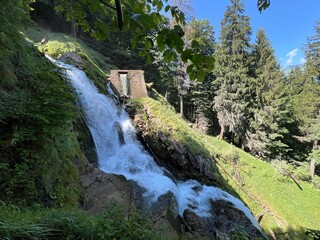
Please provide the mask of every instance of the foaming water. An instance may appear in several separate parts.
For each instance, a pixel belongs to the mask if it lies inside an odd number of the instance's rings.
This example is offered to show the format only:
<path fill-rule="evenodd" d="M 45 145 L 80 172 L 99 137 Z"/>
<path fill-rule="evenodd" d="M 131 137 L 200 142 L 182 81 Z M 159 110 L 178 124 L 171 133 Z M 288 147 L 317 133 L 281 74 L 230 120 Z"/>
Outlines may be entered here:
<path fill-rule="evenodd" d="M 98 92 L 97 88 L 93 85 L 84 72 L 71 65 L 65 64 L 48 57 L 53 62 L 58 66 L 65 69 L 65 76 L 69 79 L 77 94 L 82 107 L 86 116 L 86 121 L 94 140 L 97 152 L 100 169 L 105 172 L 124 175 L 128 179 L 136 181 L 138 185 L 146 189 L 144 197 L 149 199 L 150 203 L 156 201 L 158 197 L 169 192 L 173 193 L 178 203 L 179 214 L 182 215 L 185 209 L 190 209 L 198 215 L 202 217 L 210 217 L 211 207 L 210 200 L 224 200 L 230 202 L 237 208 L 243 211 L 246 216 L 250 219 L 253 225 L 259 228 L 258 224 L 248 208 L 238 199 L 216 187 L 203 185 L 194 180 L 189 180 L 182 182 L 176 181 L 165 175 L 164 169 L 158 166 L 151 155 L 147 152 L 136 138 L 136 133 L 131 121 L 125 110 L 116 104 L 113 97 L 107 96 Z"/>

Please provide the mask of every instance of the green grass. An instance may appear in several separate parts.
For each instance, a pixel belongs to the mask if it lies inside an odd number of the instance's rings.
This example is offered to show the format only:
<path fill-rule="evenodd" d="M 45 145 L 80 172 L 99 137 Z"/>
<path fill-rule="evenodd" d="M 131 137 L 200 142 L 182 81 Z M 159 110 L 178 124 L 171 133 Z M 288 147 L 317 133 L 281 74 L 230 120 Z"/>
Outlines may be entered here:
<path fill-rule="evenodd" d="M 79 39 L 66 34 L 53 32 L 34 26 L 26 30 L 24 34 L 26 39 L 30 42 L 37 47 L 40 52 L 47 54 L 54 58 L 59 59 L 64 53 L 71 52 L 75 53 L 85 60 L 83 66 L 81 66 L 88 75 L 90 79 L 94 81 L 95 85 L 99 88 L 100 91 L 105 93 L 105 83 L 111 68 L 112 69 L 117 69 L 117 67 L 112 64 L 109 58 L 98 52 L 88 47 L 84 42 Z M 40 43 L 45 36 L 49 41 L 45 44 Z"/>
<path fill-rule="evenodd" d="M 162 98 L 157 95 L 156 100 L 149 98 L 138 99 L 133 101 L 142 104 L 145 109 L 156 118 L 158 122 L 154 127 L 156 132 L 159 129 L 185 145 L 190 150 L 197 153 L 201 152 L 215 156 L 221 156 L 227 160 L 220 159 L 221 164 L 228 173 L 228 175 L 224 173 L 223 169 L 219 167 L 221 173 L 225 180 L 250 208 L 255 215 L 264 212 L 264 216 L 261 222 L 262 227 L 268 234 L 270 230 L 277 231 L 288 231 L 301 233 L 301 228 L 306 228 L 320 230 L 320 189 L 315 188 L 312 184 L 301 181 L 302 190 L 300 190 L 290 177 L 281 175 L 275 167 L 268 163 L 256 158 L 245 152 L 217 138 L 205 135 L 196 130 L 189 127 L 188 123 L 183 120 Z M 239 168 L 245 192 L 230 177 L 233 173 L 233 163 L 229 156 L 235 153 L 239 156 Z M 270 208 L 270 212 L 276 216 L 281 218 L 276 220 L 272 215 L 264 210 Z M 291 238 L 296 238 L 293 232 Z"/>
<path fill-rule="evenodd" d="M 153 228 L 150 220 L 147 216 L 143 216 L 137 212 L 133 207 L 129 213 L 123 212 L 123 206 L 116 204 L 112 204 L 106 208 L 101 214 L 93 216 L 86 212 L 78 209 L 70 208 L 55 208 L 45 209 L 40 207 L 26 208 L 21 208 L 11 205 L 7 205 L 0 201 L 0 239 L 29 239 L 33 240 L 46 239 L 50 240 L 71 239 L 94 240 L 113 239 L 135 239 L 139 240 L 152 239 L 162 239 L 156 233 Z"/>

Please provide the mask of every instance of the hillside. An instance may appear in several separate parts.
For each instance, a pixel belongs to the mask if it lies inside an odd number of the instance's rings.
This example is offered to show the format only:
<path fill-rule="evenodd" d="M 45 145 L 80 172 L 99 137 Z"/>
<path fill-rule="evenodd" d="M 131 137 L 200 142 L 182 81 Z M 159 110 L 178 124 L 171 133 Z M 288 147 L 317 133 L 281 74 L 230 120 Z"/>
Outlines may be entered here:
<path fill-rule="evenodd" d="M 0 239 L 236 239 L 320 239 L 320 151 L 317 144 L 320 140 L 319 107 L 320 92 L 318 64 L 313 57 L 306 59 L 306 68 L 293 70 L 284 79 L 266 33 L 262 30 L 258 32 L 256 44 L 250 44 L 250 20 L 243 15 L 244 9 L 240 0 L 232 1 L 222 21 L 219 43 L 215 40 L 213 28 L 207 20 L 185 21 L 184 14 L 168 1 L 159 0 L 143 1 L 115 1 L 116 8 L 101 1 L 84 1 L 74 6 L 67 1 L 20 0 L 3 2 L 0 9 L 0 150 Z M 147 83 L 149 98 L 125 99 L 127 113 L 109 95 L 110 91 L 107 84 L 110 69 L 142 69 Z M 168 24 L 171 20 L 162 15 L 163 11 L 170 12 L 177 25 Z M 318 53 L 309 41 L 305 50 L 310 53 Z M 133 79 L 129 76 L 120 84 L 124 87 Z M 253 216 L 243 202 L 252 210 Z M 237 21 L 243 16 L 246 21 Z M 232 27 L 224 23 L 233 22 Z M 316 31 L 320 34 L 320 23 Z M 220 132 L 220 138 L 214 138 Z"/>
<path fill-rule="evenodd" d="M 263 214 L 261 224 L 264 230 L 269 236 L 274 233 L 287 232 L 289 239 L 298 239 L 302 237 L 307 228 L 310 229 L 320 230 L 319 226 L 320 218 L 320 211 L 317 207 L 320 202 L 320 190 L 308 183 L 304 182 L 300 182 L 301 190 L 289 176 L 284 176 L 273 166 L 266 162 L 256 158 L 241 150 L 217 138 L 202 134 L 195 129 L 189 127 L 188 123 L 182 119 L 164 99 L 156 93 L 153 93 L 154 98 L 134 99 L 134 104 L 139 114 L 145 114 L 150 117 L 141 119 L 148 119 L 144 123 L 153 126 L 153 135 L 161 131 L 179 141 L 191 151 L 203 151 L 202 154 L 206 154 L 210 153 L 214 158 L 215 163 L 223 177 L 222 181 L 230 185 L 227 189 L 231 187 L 251 209 L 255 216 Z M 202 148 L 194 148 L 195 143 Z M 235 160 L 238 164 L 235 168 Z"/>
<path fill-rule="evenodd" d="M 310 184 L 303 182 L 299 182 L 303 190 L 300 190 L 293 180 L 288 176 L 284 176 L 272 165 L 256 158 L 225 142 L 214 137 L 202 134 L 198 131 L 190 127 L 188 122 L 184 121 L 164 99 L 153 90 L 152 98 L 141 99 L 132 101 L 137 104 L 138 112 L 141 111 L 141 104 L 156 118 L 155 133 L 159 128 L 185 145 L 189 151 L 206 155 L 212 155 L 216 160 L 215 164 L 217 167 L 215 175 L 220 177 L 221 186 L 228 191 L 241 197 L 253 212 L 255 216 L 264 213 L 261 224 L 266 233 L 272 235 L 270 230 L 278 234 L 285 231 L 290 232 L 291 236 L 302 234 L 306 228 L 311 229 L 319 230 L 320 214 L 319 210 L 315 206 L 319 205 L 320 197 L 320 191 Z M 36 45 L 40 51 L 47 53 L 54 57 L 59 57 L 65 52 L 71 51 L 88 60 L 89 66 L 83 66 L 92 80 L 94 80 L 103 92 L 103 86 L 100 85 L 105 77 L 105 73 L 111 68 L 116 68 L 111 64 L 112 59 L 105 58 L 102 54 L 96 52 L 89 48 L 82 42 L 69 36 L 63 34 L 51 33 L 40 28 L 31 28 L 25 33 Z M 239 160 L 237 169 L 240 175 L 236 182 L 233 158 Z M 47 44 L 43 45 L 38 44 L 41 40 L 43 36 L 48 36 L 49 40 Z"/>

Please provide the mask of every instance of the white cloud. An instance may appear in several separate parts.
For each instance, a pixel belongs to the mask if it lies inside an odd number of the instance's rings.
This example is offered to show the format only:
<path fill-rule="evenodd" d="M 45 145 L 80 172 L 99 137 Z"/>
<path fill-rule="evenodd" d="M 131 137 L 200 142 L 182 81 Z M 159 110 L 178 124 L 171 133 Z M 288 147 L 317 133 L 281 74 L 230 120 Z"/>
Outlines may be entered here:
<path fill-rule="evenodd" d="M 306 59 L 305 58 L 301 58 L 300 61 L 301 65 L 302 64 L 306 63 Z"/>
<path fill-rule="evenodd" d="M 298 49 L 297 48 L 289 52 L 286 56 L 288 58 L 286 63 L 288 64 L 286 65 L 290 65 L 292 62 L 294 58 L 298 53 Z"/>

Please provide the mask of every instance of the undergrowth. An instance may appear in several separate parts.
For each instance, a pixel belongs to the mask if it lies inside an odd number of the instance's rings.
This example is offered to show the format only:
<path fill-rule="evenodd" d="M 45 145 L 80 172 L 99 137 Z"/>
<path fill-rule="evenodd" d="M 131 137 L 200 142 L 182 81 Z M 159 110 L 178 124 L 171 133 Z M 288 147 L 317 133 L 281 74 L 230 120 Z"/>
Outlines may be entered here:
<path fill-rule="evenodd" d="M 6 47 L 0 58 L 0 72 L 4 74 L 0 81 L 0 184 L 1 200 L 27 205 L 38 203 L 45 205 L 62 205 L 67 204 L 76 206 L 82 193 L 77 170 L 71 159 L 80 159 L 82 156 L 73 129 L 73 121 L 76 117 L 75 98 L 67 82 L 55 73 L 55 67 L 35 49 L 26 43 L 20 33 L 12 36 L 7 35 Z"/>
<path fill-rule="evenodd" d="M 33 207 L 28 209 L 19 209 L 18 207 L 5 205 L 4 203 L 0 203 L 0 239 L 10 240 L 17 239 L 28 239 L 33 240 L 46 239 L 50 240 L 71 239 L 94 240 L 117 239 L 135 239 L 139 240 L 156 239 L 161 239 L 155 232 L 150 221 L 147 217 L 140 215 L 133 207 L 129 213 L 124 213 L 122 205 L 114 204 L 106 207 L 103 213 L 97 216 L 93 216 L 83 211 L 69 208 L 53 209 L 46 209 Z"/>

